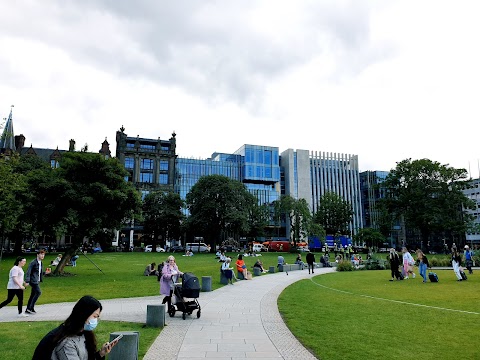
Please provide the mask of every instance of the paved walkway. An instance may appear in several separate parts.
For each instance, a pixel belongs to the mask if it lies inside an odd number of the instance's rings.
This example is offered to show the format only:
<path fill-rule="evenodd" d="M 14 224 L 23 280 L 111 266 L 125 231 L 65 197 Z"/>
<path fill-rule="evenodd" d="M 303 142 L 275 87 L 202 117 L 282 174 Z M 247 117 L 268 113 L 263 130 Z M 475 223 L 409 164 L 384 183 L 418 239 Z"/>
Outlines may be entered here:
<path fill-rule="evenodd" d="M 184 360 L 201 358 L 230 359 L 260 358 L 264 360 L 273 359 L 298 359 L 307 360 L 316 358 L 300 344 L 284 324 L 277 308 L 277 299 L 282 290 L 294 282 L 312 277 L 307 270 L 297 271 L 287 273 L 277 273 L 256 277 L 250 281 L 240 281 L 211 292 L 202 292 L 198 300 L 201 307 L 201 317 L 197 319 L 195 312 L 184 321 L 179 311 L 173 318 L 166 315 L 166 325 L 145 355 L 144 360 L 151 360 L 161 358 Z M 101 300 L 103 306 L 102 319 L 108 320 L 146 323 L 146 305 L 161 304 L 161 295 L 148 297 Z M 19 321 L 61 321 L 67 318 L 70 313 L 74 303 L 36 305 L 37 314 L 26 318 L 16 317 L 16 306 L 9 306 L 2 309 L 0 322 Z M 316 269 L 315 275 L 333 272 L 332 268 Z M 218 281 L 217 277 L 212 281 Z"/>

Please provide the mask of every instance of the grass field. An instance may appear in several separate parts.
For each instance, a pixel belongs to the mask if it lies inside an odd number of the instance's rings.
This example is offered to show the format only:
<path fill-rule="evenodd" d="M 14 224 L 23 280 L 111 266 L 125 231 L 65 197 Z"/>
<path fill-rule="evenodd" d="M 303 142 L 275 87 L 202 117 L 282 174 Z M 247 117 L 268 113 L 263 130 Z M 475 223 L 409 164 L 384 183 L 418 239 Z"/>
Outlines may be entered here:
<path fill-rule="evenodd" d="M 159 284 L 155 276 L 147 277 L 142 275 L 148 263 L 154 262 L 159 263 L 167 259 L 168 253 L 98 253 L 93 255 L 81 256 L 77 261 L 77 267 L 66 267 L 65 271 L 73 276 L 46 277 L 41 285 L 42 293 L 37 303 L 39 305 L 49 303 L 75 301 L 86 294 L 102 299 L 151 296 L 159 295 Z M 212 276 L 212 286 L 214 290 L 220 287 L 220 264 L 215 258 L 214 254 L 197 254 L 192 257 L 185 257 L 175 253 L 177 263 L 181 272 L 193 272 L 200 280 L 202 276 Z M 14 257 L 3 258 L 0 268 L 0 290 L 5 289 L 8 281 L 8 273 L 14 262 Z M 278 253 L 264 253 L 260 258 L 266 267 L 276 265 Z M 244 257 L 247 267 L 251 268 L 256 260 L 256 257 Z M 46 254 L 45 264 L 50 264 L 57 254 Z M 294 262 L 296 254 L 283 254 L 287 262 Z M 24 268 L 25 273 L 30 261 L 34 258 L 34 254 L 26 256 L 27 262 Z M 229 254 L 235 261 L 237 254 Z M 27 288 L 25 296 L 28 298 L 30 292 Z M 6 289 L 3 293 L 6 299 Z M 15 300 L 11 305 L 16 304 Z"/>
<path fill-rule="evenodd" d="M 301 342 L 321 359 L 399 359 L 407 356 L 438 360 L 458 358 L 479 359 L 475 335 L 480 329 L 480 280 L 475 273 L 465 282 L 457 282 L 452 270 L 437 271 L 441 282 L 422 284 L 420 278 L 401 281 L 389 282 L 391 272 L 387 271 L 361 271 L 333 273 L 298 282 L 287 288 L 281 295 L 278 302 L 279 308 L 289 328 Z M 75 268 L 69 267 L 65 268 L 72 276 L 46 277 L 38 304 L 75 301 L 87 293 L 101 299 L 125 297 L 150 296 L 159 294 L 159 286 L 156 277 L 143 277 L 144 266 L 153 261 L 160 263 L 170 254 L 160 253 L 103 253 L 93 255 L 81 256 Z M 18 323 L 0 323 L 0 358 L 30 359 L 36 344 L 45 334 L 59 324 L 52 322 L 22 322 Z M 181 271 L 194 273 L 197 277 L 212 276 L 213 289 L 219 288 L 219 264 L 212 254 L 198 254 L 192 257 L 184 257 L 174 253 Z M 99 342 L 106 341 L 110 332 L 131 330 L 140 331 L 140 360 L 159 333 L 159 329 L 143 328 L 141 324 L 101 321 L 96 331 Z M 13 265 L 14 257 L 3 258 L 0 267 L 0 301 L 6 298 L 6 286 L 9 270 Z M 276 266 L 278 253 L 263 253 L 261 259 L 265 267 Z M 287 262 L 293 263 L 296 255 L 283 253 Z M 58 254 L 47 254 L 44 264 L 49 264 Z M 245 257 L 246 264 L 250 268 L 257 259 L 250 257 Z M 27 264 L 33 259 L 34 255 L 28 255 Z M 17 348 L 10 344 L 23 344 Z M 17 306 L 15 299 L 10 306 Z"/>
<path fill-rule="evenodd" d="M 435 359 L 480 359 L 477 340 L 475 336 L 480 330 L 480 274 L 472 274 L 467 281 L 457 282 L 452 270 L 436 271 L 440 279 L 439 283 L 429 283 L 423 284 L 420 278 L 390 282 L 390 271 L 361 271 L 333 273 L 298 282 L 284 290 L 278 301 L 279 309 L 287 325 L 297 338 L 320 359 L 400 359 L 404 358 Z"/>

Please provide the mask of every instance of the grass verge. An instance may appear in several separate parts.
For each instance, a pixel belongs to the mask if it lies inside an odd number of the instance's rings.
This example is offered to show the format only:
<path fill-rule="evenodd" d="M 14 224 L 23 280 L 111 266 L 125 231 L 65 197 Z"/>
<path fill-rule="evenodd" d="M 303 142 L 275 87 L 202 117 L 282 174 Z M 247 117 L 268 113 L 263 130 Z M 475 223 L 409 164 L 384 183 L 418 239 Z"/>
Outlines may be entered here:
<path fill-rule="evenodd" d="M 453 359 L 459 356 L 469 359 L 480 359 L 476 343 L 467 335 L 477 333 L 480 329 L 480 304 L 478 297 L 480 286 L 480 279 L 472 275 L 466 282 L 457 282 L 452 270 L 438 271 L 440 282 L 423 284 L 420 278 L 401 281 L 389 282 L 390 271 L 361 271 L 329 274 L 298 282 L 285 289 L 278 301 L 279 309 L 287 325 L 296 337 L 321 360 L 338 359 L 399 359 L 409 355 L 426 360 L 432 359 Z"/>

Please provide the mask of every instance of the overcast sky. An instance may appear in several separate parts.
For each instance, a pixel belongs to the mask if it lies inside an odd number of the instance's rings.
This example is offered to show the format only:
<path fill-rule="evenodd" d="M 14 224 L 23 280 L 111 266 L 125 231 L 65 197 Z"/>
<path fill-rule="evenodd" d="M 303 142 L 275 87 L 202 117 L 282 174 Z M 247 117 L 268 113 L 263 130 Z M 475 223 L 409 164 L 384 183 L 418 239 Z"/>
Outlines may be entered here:
<path fill-rule="evenodd" d="M 207 158 L 214 152 L 232 153 L 244 144 L 276 146 L 282 151 L 288 148 L 359 155 L 360 170 L 391 170 L 400 160 L 426 158 L 456 167 L 471 168 L 472 176 L 478 177 L 480 94 L 480 1 L 404 0 L 400 1 L 244 0 L 230 1 L 90 0 L 0 1 L 0 117 L 7 117 L 12 103 L 15 134 L 25 134 L 27 146 L 68 149 L 69 139 L 75 139 L 77 150 L 87 143 L 90 151 L 97 151 L 106 137 L 114 154 L 116 131 L 123 125 L 128 136 L 169 139 L 174 130 L 177 135 L 177 154 L 181 157 Z"/>

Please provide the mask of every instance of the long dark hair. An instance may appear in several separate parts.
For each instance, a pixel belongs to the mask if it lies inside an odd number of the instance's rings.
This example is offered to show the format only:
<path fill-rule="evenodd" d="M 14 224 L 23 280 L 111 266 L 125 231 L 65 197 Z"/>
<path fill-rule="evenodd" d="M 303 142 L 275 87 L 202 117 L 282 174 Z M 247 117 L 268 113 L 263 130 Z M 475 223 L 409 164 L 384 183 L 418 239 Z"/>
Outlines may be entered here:
<path fill-rule="evenodd" d="M 98 309 L 102 310 L 102 306 L 100 302 L 92 296 L 86 295 L 81 298 L 75 305 L 70 315 L 61 326 L 61 329 L 55 339 L 57 343 L 67 337 L 77 335 L 83 331 L 89 359 L 95 359 L 95 353 L 97 350 L 97 344 L 95 335 L 93 331 L 84 331 L 84 325 L 87 319 Z"/>
<path fill-rule="evenodd" d="M 14 264 L 14 266 L 18 266 L 19 262 L 23 260 L 24 259 L 25 259 L 24 257 L 20 256 L 18 256 L 15 261 Z"/>

